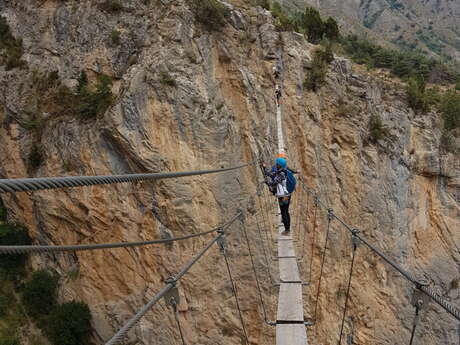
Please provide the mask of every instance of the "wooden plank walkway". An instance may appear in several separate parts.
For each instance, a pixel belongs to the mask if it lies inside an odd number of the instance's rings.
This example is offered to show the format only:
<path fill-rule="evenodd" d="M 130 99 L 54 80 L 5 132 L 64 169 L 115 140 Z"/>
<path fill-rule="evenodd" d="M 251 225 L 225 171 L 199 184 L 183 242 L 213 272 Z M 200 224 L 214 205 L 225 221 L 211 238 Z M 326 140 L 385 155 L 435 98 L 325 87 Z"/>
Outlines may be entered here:
<path fill-rule="evenodd" d="M 276 339 L 276 345 L 307 345 L 307 337 L 304 323 L 302 284 L 299 272 L 292 235 L 288 236 L 280 235 L 284 229 L 280 227 L 278 241 L 278 255 L 280 279 L 280 283 L 277 314 Z"/>
<path fill-rule="evenodd" d="M 276 331 L 276 345 L 303 345 L 307 344 L 307 338 L 305 328 L 305 326 L 301 324 L 278 324 Z"/>
<path fill-rule="evenodd" d="M 283 322 L 292 321 L 296 321 L 298 322 L 303 321 L 304 317 L 303 313 L 302 292 L 302 288 L 301 284 L 293 283 L 280 284 L 279 300 L 285 303 L 279 303 L 278 305 L 277 320 Z"/>
<path fill-rule="evenodd" d="M 276 328 L 276 345 L 307 345 L 307 338 L 304 320 L 302 294 L 302 284 L 297 263 L 292 235 L 288 236 L 280 235 L 284 228 L 281 224 L 281 218 L 278 213 L 277 217 L 279 225 L 278 228 L 278 257 L 280 277 L 280 284 Z M 280 105 L 277 101 L 276 121 L 277 125 L 278 153 L 285 153 L 285 146 L 282 125 L 282 114 Z"/>

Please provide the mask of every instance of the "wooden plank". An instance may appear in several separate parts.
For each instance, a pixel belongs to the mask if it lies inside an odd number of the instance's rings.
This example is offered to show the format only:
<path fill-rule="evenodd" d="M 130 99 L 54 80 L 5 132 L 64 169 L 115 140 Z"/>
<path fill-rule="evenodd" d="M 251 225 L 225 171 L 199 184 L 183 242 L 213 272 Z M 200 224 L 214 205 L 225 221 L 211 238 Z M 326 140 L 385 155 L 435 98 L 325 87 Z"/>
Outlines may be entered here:
<path fill-rule="evenodd" d="M 278 324 L 276 327 L 276 345 L 307 345 L 307 338 L 305 326 L 302 324 Z"/>
<path fill-rule="evenodd" d="M 278 241 L 278 256 L 281 257 L 291 257 L 295 256 L 294 243 L 291 241 L 286 241 L 282 240 L 284 241 Z"/>
<path fill-rule="evenodd" d="M 300 277 L 298 268 L 296 258 L 280 258 L 279 260 L 280 282 L 300 282 Z"/>
<path fill-rule="evenodd" d="M 288 240 L 293 241 L 293 237 L 291 236 L 280 236 L 276 239 L 279 241 L 281 241 Z"/>
<path fill-rule="evenodd" d="M 296 321 L 300 322 L 304 321 L 303 307 L 302 294 L 302 285 L 299 283 L 295 283 L 285 284 L 281 283 L 280 287 L 279 296 L 279 300 L 277 314 L 277 321 L 283 321 L 281 322 L 292 321 Z"/>

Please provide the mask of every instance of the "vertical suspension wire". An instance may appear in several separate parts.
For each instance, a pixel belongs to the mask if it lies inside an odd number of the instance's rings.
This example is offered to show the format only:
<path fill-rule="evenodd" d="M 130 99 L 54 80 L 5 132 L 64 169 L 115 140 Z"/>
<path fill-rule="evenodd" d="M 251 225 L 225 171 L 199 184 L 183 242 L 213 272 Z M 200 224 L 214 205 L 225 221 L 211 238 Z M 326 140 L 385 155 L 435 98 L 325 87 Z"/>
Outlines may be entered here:
<path fill-rule="evenodd" d="M 238 312 L 239 316 L 246 345 L 249 345 L 249 341 L 244 321 L 242 313 L 239 302 L 238 293 L 237 295 L 236 285 L 233 278 L 230 267 L 226 251 L 223 256 L 225 261 L 229 278 L 231 283 L 233 294 L 235 299 Z"/>
<path fill-rule="evenodd" d="M 171 304 L 173 311 L 176 323 L 177 326 L 179 331 L 182 344 L 182 345 L 186 345 L 185 339 L 183 333 L 180 321 L 177 303 L 174 299 L 172 299 Z"/>
<path fill-rule="evenodd" d="M 297 213 L 296 218 L 295 229 L 296 235 L 299 240 L 299 244 L 300 243 L 301 235 L 299 232 L 301 217 L 301 207 L 303 200 L 303 190 L 300 188 L 299 194 L 297 198 Z"/>
<path fill-rule="evenodd" d="M 316 197 L 315 198 L 315 205 L 313 219 L 312 240 L 310 256 L 309 269 L 309 278 L 308 283 L 311 284 L 312 278 L 313 261 L 314 257 L 314 251 L 316 243 L 316 239 L 317 221 L 318 201 Z"/>
<path fill-rule="evenodd" d="M 268 235 L 267 233 L 270 226 L 266 218 L 267 214 L 267 210 L 265 208 L 265 202 L 263 202 L 263 199 L 264 195 L 258 195 L 259 201 L 259 210 L 262 215 L 262 217 L 264 221 L 264 233 L 268 244 L 267 246 L 269 251 L 270 259 L 272 259 L 273 248 L 272 247 L 272 242 L 268 239 Z M 263 190 L 262 192 L 264 194 L 265 194 Z"/>
<path fill-rule="evenodd" d="M 271 244 L 274 244 L 273 236 L 272 232 L 273 224 L 271 224 L 269 223 L 267 228 L 266 230 L 268 233 L 270 237 Z M 266 208 L 265 208 L 267 215 L 268 219 L 270 219 L 270 209 L 268 205 L 269 205 L 268 198 L 262 198 L 266 200 L 265 201 Z M 267 196 L 268 192 L 268 191 L 264 190 L 264 192 Z M 270 255 L 274 254 L 273 253 L 273 248 L 271 248 L 271 252 L 272 251 Z M 277 229 L 278 231 L 278 228 Z"/>
<path fill-rule="evenodd" d="M 260 223 L 257 217 L 257 213 L 258 215 L 257 211 L 254 216 L 255 216 L 256 220 L 256 226 L 259 237 L 259 241 L 261 244 L 266 265 L 267 269 L 267 273 L 270 281 L 270 284 L 273 285 L 272 275 L 271 274 L 270 263 L 268 258 L 267 253 L 265 242 L 263 238 L 262 232 L 260 228 Z"/>
<path fill-rule="evenodd" d="M 419 320 L 420 315 L 420 311 L 423 304 L 423 301 L 421 300 L 417 300 L 415 304 L 415 312 L 412 330 L 411 331 L 411 335 L 409 345 L 412 345 L 415 337 L 416 328 Z"/>
<path fill-rule="evenodd" d="M 250 256 L 250 258 L 255 278 L 256 282 L 256 286 L 259 294 L 260 302 L 262 307 L 263 315 L 265 322 L 268 323 L 267 313 L 266 311 L 265 304 L 263 300 L 263 294 L 261 290 L 258 274 L 255 266 L 254 261 L 253 255 L 249 239 L 247 233 L 246 223 L 245 222 L 243 218 L 242 222 L 242 226 L 244 235 Z"/>
<path fill-rule="evenodd" d="M 310 201 L 309 195 L 310 194 L 306 193 L 306 206 L 305 221 L 303 235 L 302 246 L 302 250 L 301 257 L 302 259 L 305 255 L 305 242 L 308 230 L 308 223 L 309 205 L 309 199 Z"/>
<path fill-rule="evenodd" d="M 266 251 L 265 241 L 263 238 L 262 232 L 260 228 L 260 224 L 257 224 L 257 229 L 259 236 L 259 242 L 261 243 L 264 254 L 266 265 L 266 272 L 268 276 L 269 289 L 269 299 L 270 303 L 268 305 L 269 307 L 267 308 L 270 314 L 270 307 L 273 296 L 273 291 L 272 287 L 274 286 L 274 283 L 271 270 L 270 267 L 271 260 L 268 259 L 268 248 Z M 268 247 L 268 243 L 267 246 Z"/>
<path fill-rule="evenodd" d="M 301 187 L 299 190 L 299 195 L 297 199 L 297 204 L 298 202 L 297 209 L 297 215 L 295 227 L 296 238 L 298 239 L 298 245 L 296 249 L 296 253 L 297 251 L 300 255 L 301 246 L 300 248 L 302 235 L 300 232 L 302 219 L 302 206 L 304 195 L 303 190 Z M 303 266 L 299 264 L 299 270 L 302 270 L 299 272 L 302 276 L 303 274 L 305 279 L 306 279 L 307 272 L 306 271 L 302 274 Z"/>
<path fill-rule="evenodd" d="M 350 292 L 351 286 L 354 267 L 355 258 L 357 246 L 357 241 L 358 241 L 355 235 L 353 235 L 352 238 L 352 256 L 349 275 L 347 289 L 345 302 L 343 314 L 341 322 L 338 345 L 341 345 L 344 327 L 344 324 L 347 311 Z"/>
<path fill-rule="evenodd" d="M 331 225 L 332 215 L 332 211 L 330 208 L 328 211 L 328 220 L 326 234 L 325 242 L 323 251 L 322 256 L 319 279 L 317 288 L 315 304 L 314 313 L 314 318 L 313 318 L 315 325 L 315 329 L 317 332 L 317 312 L 319 303 L 319 299 L 321 291 L 321 285 L 322 281 L 323 271 L 326 255 L 329 236 L 330 229 Z"/>

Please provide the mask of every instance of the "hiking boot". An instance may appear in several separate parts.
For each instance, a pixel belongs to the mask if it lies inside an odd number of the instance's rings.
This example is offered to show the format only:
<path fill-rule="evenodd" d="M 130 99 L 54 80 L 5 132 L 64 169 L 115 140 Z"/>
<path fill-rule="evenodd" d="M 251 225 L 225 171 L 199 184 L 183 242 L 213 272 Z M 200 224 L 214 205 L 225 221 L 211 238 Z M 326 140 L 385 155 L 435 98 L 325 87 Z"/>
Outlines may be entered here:
<path fill-rule="evenodd" d="M 290 232 L 289 230 L 286 230 L 282 232 L 281 235 L 286 236 L 287 236 L 291 233 Z"/>

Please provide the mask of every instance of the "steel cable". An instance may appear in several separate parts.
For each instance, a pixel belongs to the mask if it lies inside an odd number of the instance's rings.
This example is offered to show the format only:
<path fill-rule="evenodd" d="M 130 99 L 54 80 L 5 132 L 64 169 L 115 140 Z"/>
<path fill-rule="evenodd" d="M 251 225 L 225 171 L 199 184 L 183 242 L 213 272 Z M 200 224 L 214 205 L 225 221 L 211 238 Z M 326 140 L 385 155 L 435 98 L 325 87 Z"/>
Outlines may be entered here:
<path fill-rule="evenodd" d="M 240 169 L 255 164 L 252 162 L 227 168 L 207 170 L 178 172 L 160 173 L 129 174 L 121 175 L 82 176 L 54 177 L 31 178 L 13 179 L 0 179 L 0 193 L 10 193 L 42 190 L 51 189 L 68 188 L 97 185 L 122 183 L 164 179 L 200 175 L 219 173 Z"/>
<path fill-rule="evenodd" d="M 352 251 L 352 256 L 348 282 L 346 295 L 344 309 L 341 324 L 338 345 L 341 345 L 342 335 L 343 337 L 344 324 L 347 310 L 348 306 L 349 296 L 351 287 L 353 271 L 354 267 L 355 257 L 357 246 L 356 239 L 354 238 L 351 240 L 353 241 L 352 246 L 353 246 Z"/>
<path fill-rule="evenodd" d="M 316 326 L 317 314 L 317 310 L 319 302 L 319 298 L 321 290 L 321 285 L 323 273 L 323 271 L 326 255 L 330 229 L 331 225 L 332 216 L 330 210 L 328 213 L 328 220 L 326 234 L 324 248 L 323 250 L 321 263 L 320 270 L 320 274 L 317 289 L 315 304 L 314 312 L 314 316 L 313 320 Z"/>
<path fill-rule="evenodd" d="M 237 292 L 236 287 L 230 268 L 226 253 L 225 255 L 224 253 L 224 259 L 226 264 L 227 270 L 232 287 L 233 294 L 235 299 L 238 312 L 240 320 L 242 327 L 243 334 L 245 339 L 246 345 L 249 345 L 249 341 L 242 313 L 240 306 Z"/>
<path fill-rule="evenodd" d="M 300 243 L 301 235 L 299 232 L 301 217 L 301 207 L 303 200 L 303 196 L 302 189 L 301 189 L 298 194 L 297 201 L 297 212 L 296 217 L 295 230 L 296 236 L 299 240 L 299 244 Z"/>
<path fill-rule="evenodd" d="M 306 210 L 305 223 L 303 235 L 302 248 L 302 252 L 301 257 L 302 259 L 305 255 L 305 242 L 308 230 L 308 222 L 309 204 L 309 197 L 307 193 L 306 196 Z"/>
<path fill-rule="evenodd" d="M 244 219 L 242 221 L 242 226 L 244 235 L 248 249 L 253 270 L 256 282 L 256 286 L 258 290 L 260 301 L 262 307 L 264 319 L 267 324 L 271 324 L 270 323 L 268 319 L 266 310 L 265 305 L 263 299 L 263 293 L 262 293 L 256 268 L 255 267 L 253 256 L 249 239 L 247 233 L 246 225 Z"/>
<path fill-rule="evenodd" d="M 222 227 L 218 227 L 211 230 L 195 234 L 174 238 L 157 240 L 136 242 L 123 242 L 117 243 L 95 244 L 67 245 L 6 245 L 0 246 L 0 254 L 18 254 L 29 253 L 52 252 L 74 251 L 95 250 L 119 248 L 134 247 L 151 245 L 156 244 L 162 244 L 175 242 L 206 235 L 217 231 Z"/>
<path fill-rule="evenodd" d="M 264 225 L 264 234 L 266 238 L 267 242 L 268 249 L 270 252 L 270 259 L 272 259 L 273 246 L 269 239 L 268 240 L 268 235 L 267 233 L 269 226 L 268 222 L 266 218 L 267 214 L 267 211 L 265 207 L 265 203 L 263 202 L 263 198 L 259 193 L 258 197 L 259 201 L 259 210 L 262 215 L 262 217 Z"/>
<path fill-rule="evenodd" d="M 176 284 L 191 268 L 218 240 L 224 236 L 225 232 L 232 223 L 238 218 L 240 214 L 232 220 L 232 221 L 224 226 L 219 234 L 212 240 L 197 254 L 188 262 L 183 267 L 175 276 L 168 279 L 165 286 L 146 304 L 108 341 L 104 345 L 114 345 L 119 343 L 123 338 L 146 313 L 167 293 L 176 286 Z"/>
<path fill-rule="evenodd" d="M 273 233 L 273 224 L 272 222 L 266 230 L 268 233 L 270 237 L 270 243 L 274 243 L 273 236 L 272 231 Z M 270 209 L 268 199 L 269 198 L 265 199 L 266 211 L 268 217 L 270 220 Z M 268 190 L 264 190 L 266 195 L 268 194 Z M 278 231 L 278 226 L 276 226 L 276 230 Z M 273 249 L 272 247 L 272 251 L 271 256 L 273 253 Z"/>
<path fill-rule="evenodd" d="M 270 254 L 270 258 L 272 258 L 274 250 L 273 249 L 273 243 L 274 243 L 272 235 L 272 228 L 273 224 L 269 221 L 270 217 L 268 202 L 266 198 L 266 192 L 267 191 L 263 190 L 263 195 L 261 198 L 265 214 L 266 224 L 265 230 L 264 230 L 267 241 L 269 244 Z"/>
<path fill-rule="evenodd" d="M 174 301 L 172 304 L 174 316 L 176 321 L 177 326 L 179 331 L 182 344 L 182 345 L 186 345 L 185 339 L 183 333 L 179 317 L 179 313 L 177 303 Z"/>
<path fill-rule="evenodd" d="M 420 305 L 417 300 L 417 302 L 415 306 L 415 313 L 414 317 L 413 326 L 411 331 L 411 335 L 409 345 L 412 345 L 415 335 L 416 328 L 418 323 L 420 310 Z"/>
<path fill-rule="evenodd" d="M 315 204 L 313 220 L 312 240 L 310 259 L 309 266 L 310 264 L 309 271 L 309 279 L 308 283 L 311 284 L 312 276 L 313 263 L 315 244 L 316 246 L 316 240 L 317 220 L 317 216 L 318 204 L 315 198 Z"/>
<path fill-rule="evenodd" d="M 267 231 L 269 227 L 269 222 L 267 218 L 268 216 L 268 212 L 266 208 L 265 203 L 264 197 L 265 193 L 264 189 L 265 181 L 262 181 L 256 194 L 258 198 L 258 207 L 260 214 L 261 212 L 263 223 L 264 233 L 267 239 L 267 243 L 268 248 L 270 251 L 270 259 L 271 257 L 272 247 L 272 243 L 268 240 Z"/>
<path fill-rule="evenodd" d="M 259 222 L 257 219 L 257 213 L 255 214 L 256 220 L 257 229 L 259 236 L 259 241 L 261 244 L 263 252 L 265 259 L 267 269 L 267 273 L 269 277 L 270 283 L 272 286 L 273 284 L 273 282 L 271 274 L 270 265 L 265 244 L 265 242 L 262 235 L 262 231 L 261 231 Z"/>
<path fill-rule="evenodd" d="M 458 320 L 460 321 L 460 309 L 446 300 L 441 296 L 432 288 L 421 283 L 415 276 L 408 272 L 399 265 L 392 260 L 385 254 L 380 250 L 373 245 L 361 235 L 357 235 L 360 241 L 375 253 L 383 260 L 397 271 L 404 277 L 411 282 L 440 306 L 446 311 Z M 333 213 L 333 217 L 351 233 L 355 230 L 339 217 Z M 310 191 L 309 187 L 304 186 L 307 192 L 315 196 L 318 201 L 319 205 L 326 209 L 330 209 L 317 196 L 316 191 Z"/>

